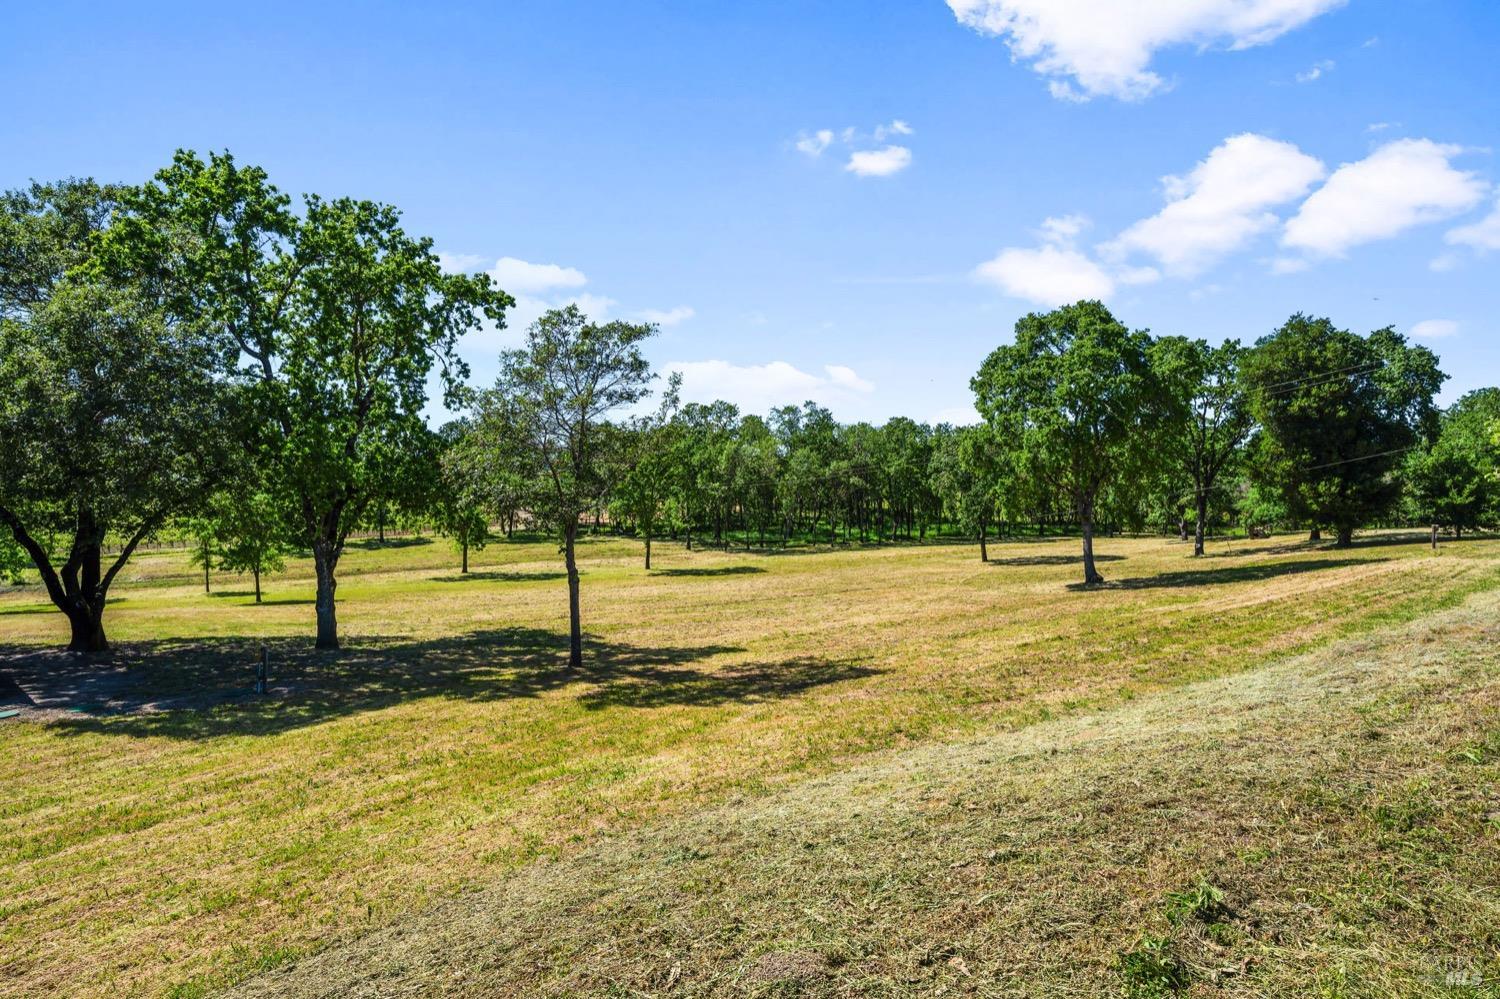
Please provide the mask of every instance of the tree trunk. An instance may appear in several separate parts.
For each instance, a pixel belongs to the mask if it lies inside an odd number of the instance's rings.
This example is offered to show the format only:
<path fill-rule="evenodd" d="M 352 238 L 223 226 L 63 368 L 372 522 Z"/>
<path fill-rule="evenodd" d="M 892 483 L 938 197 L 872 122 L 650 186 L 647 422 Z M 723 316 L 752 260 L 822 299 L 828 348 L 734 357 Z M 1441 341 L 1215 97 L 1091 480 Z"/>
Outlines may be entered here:
<path fill-rule="evenodd" d="M 316 649 L 338 650 L 340 646 L 337 630 L 335 592 L 337 586 L 335 575 L 337 556 L 334 543 L 326 539 L 320 538 L 313 543 L 313 551 L 317 581 L 316 610 L 317 634 L 315 644 Z"/>
<path fill-rule="evenodd" d="M 204 589 L 206 594 L 210 593 L 210 570 L 209 559 L 207 555 L 205 555 L 204 574 Z"/>
<path fill-rule="evenodd" d="M 982 563 L 988 563 L 987 542 L 987 524 L 982 520 L 980 524 L 979 537 L 981 559 Z"/>
<path fill-rule="evenodd" d="M 651 568 L 652 542 L 651 534 L 648 530 L 645 535 L 645 569 L 649 571 Z"/>
<path fill-rule="evenodd" d="M 1207 497 L 1205 493 L 1200 491 L 1197 501 L 1196 520 L 1194 542 L 1194 557 L 1203 556 L 1205 552 L 1205 541 L 1207 510 Z"/>
<path fill-rule="evenodd" d="M 102 601 L 97 605 L 84 601 L 79 601 L 76 606 L 66 611 L 70 626 L 70 642 L 67 649 L 72 652 L 91 654 L 103 653 L 109 651 L 109 646 L 102 621 Z"/>
<path fill-rule="evenodd" d="M 253 570 L 255 601 L 256 604 L 262 604 L 262 596 L 260 574 L 260 570 L 258 567 Z"/>
<path fill-rule="evenodd" d="M 461 574 L 469 574 L 469 543 L 466 538 L 461 545 Z"/>
<path fill-rule="evenodd" d="M 1336 542 L 1336 547 L 1341 548 L 1349 548 L 1352 544 L 1352 538 L 1353 528 L 1340 527 L 1337 529 Z"/>
<path fill-rule="evenodd" d="M 1432 523 L 1431 530 L 1430 541 L 1432 550 L 1438 550 L 1438 524 Z"/>
<path fill-rule="evenodd" d="M 1185 514 L 1180 514 L 1178 526 L 1179 530 L 1179 540 L 1183 542 L 1188 541 L 1187 524 Z"/>
<path fill-rule="evenodd" d="M 1321 532 L 1319 527 L 1314 526 L 1310 531 L 1309 538 L 1309 542 L 1319 542 L 1322 540 L 1321 536 Z"/>
<path fill-rule="evenodd" d="M 1105 582 L 1104 578 L 1097 570 L 1095 566 L 1093 546 L 1094 527 L 1092 502 L 1087 502 L 1080 505 L 1080 517 L 1082 532 L 1082 544 L 1084 568 L 1084 581 L 1086 585 L 1093 585 Z"/>
<path fill-rule="evenodd" d="M 564 528 L 565 556 L 569 594 L 570 632 L 569 669 L 581 669 L 582 665 L 581 621 L 579 587 L 579 577 L 576 560 L 575 545 L 577 527 L 576 518 Z"/>

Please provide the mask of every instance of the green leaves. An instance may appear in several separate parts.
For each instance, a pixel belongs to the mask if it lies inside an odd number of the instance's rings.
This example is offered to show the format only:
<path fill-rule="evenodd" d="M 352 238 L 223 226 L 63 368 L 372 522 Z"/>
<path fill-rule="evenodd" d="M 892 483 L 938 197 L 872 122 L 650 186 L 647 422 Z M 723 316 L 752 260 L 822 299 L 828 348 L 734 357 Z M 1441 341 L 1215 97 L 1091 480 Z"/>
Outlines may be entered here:
<path fill-rule="evenodd" d="M 1500 517 L 1500 467 L 1491 430 L 1500 416 L 1500 389 L 1484 389 L 1467 394 L 1442 414 L 1436 441 L 1411 453 L 1404 470 L 1413 515 L 1425 521 L 1464 530 L 1491 523 Z"/>
<path fill-rule="evenodd" d="M 1252 470 L 1257 482 L 1279 491 L 1291 515 L 1301 521 L 1335 526 L 1341 543 L 1347 543 L 1353 530 L 1391 511 L 1402 489 L 1395 473 L 1410 452 L 1437 431 L 1437 413 L 1432 400 L 1445 377 L 1438 369 L 1435 356 L 1424 347 L 1410 346 L 1393 329 L 1378 330 L 1366 338 L 1336 328 L 1328 319 L 1315 319 L 1299 314 L 1258 344 L 1245 360 L 1244 370 L 1253 415 L 1260 427 Z"/>
<path fill-rule="evenodd" d="M 1030 314 L 1016 323 L 1014 344 L 995 349 L 971 382 L 977 406 L 1018 468 L 1071 499 L 1081 513 L 1090 510 L 1099 492 L 1111 479 L 1141 467 L 1150 459 L 1152 432 L 1165 416 L 1161 385 L 1148 359 L 1148 334 L 1126 330 L 1099 302 L 1082 302 L 1044 314 Z"/>
<path fill-rule="evenodd" d="M 502 373 L 496 387 L 480 405 L 480 422 L 490 424 L 490 436 L 524 452 L 535 471 L 532 512 L 557 529 L 577 522 L 579 515 L 603 502 L 611 483 L 612 445 L 623 443 L 604 426 L 607 416 L 647 397 L 654 376 L 638 346 L 657 331 L 654 325 L 619 322 L 592 324 L 575 305 L 546 313 L 527 330 L 525 346 L 502 354 Z"/>

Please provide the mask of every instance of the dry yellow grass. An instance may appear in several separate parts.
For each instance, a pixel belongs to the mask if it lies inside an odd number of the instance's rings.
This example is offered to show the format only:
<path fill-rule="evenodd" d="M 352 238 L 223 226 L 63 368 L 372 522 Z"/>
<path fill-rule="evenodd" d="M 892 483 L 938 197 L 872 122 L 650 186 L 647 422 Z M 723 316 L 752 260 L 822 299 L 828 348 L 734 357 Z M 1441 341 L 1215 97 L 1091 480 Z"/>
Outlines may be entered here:
<path fill-rule="evenodd" d="M 188 695 L 180 709 L 1 722 L 0 854 L 9 880 L 0 912 L 0 995 L 193 995 L 361 934 L 544 856 L 569 856 L 597 837 L 844 767 L 863 754 L 1023 726 L 1249 666 L 1339 636 L 1448 605 L 1500 580 L 1490 541 L 1448 545 L 1441 554 L 1381 537 L 1345 553 L 1267 541 L 1222 544 L 1197 563 L 1172 541 L 1111 539 L 1101 543 L 1109 589 L 1078 591 L 1074 540 L 994 545 L 992 565 L 980 565 L 971 547 L 935 546 L 781 555 L 687 552 L 660 545 L 657 572 L 644 574 L 634 542 L 598 541 L 584 549 L 584 600 L 592 663 L 581 676 L 560 672 L 565 605 L 554 545 L 502 544 L 481 554 L 473 578 L 460 580 L 442 544 L 350 553 L 339 599 L 349 651 L 335 658 L 309 652 L 311 578 L 302 564 L 267 587 L 273 604 L 254 608 L 246 595 L 205 597 L 178 554 L 141 558 L 108 621 L 123 667 L 107 688 L 121 707 Z M 35 592 L 0 596 L 0 642 L 21 648 L 58 641 L 61 618 L 37 606 Z M 197 691 L 245 691 L 256 640 L 274 646 L 277 696 L 204 700 Z"/>
<path fill-rule="evenodd" d="M 666 821 L 505 879 L 348 945 L 253 981 L 232 993 L 245 999 L 375 996 L 806 996 L 1266 997 L 1480 999 L 1500 992 L 1500 595 L 1490 591 L 1456 608 L 1245 673 L 1193 684 L 1094 714 L 878 757 L 777 793 Z"/>

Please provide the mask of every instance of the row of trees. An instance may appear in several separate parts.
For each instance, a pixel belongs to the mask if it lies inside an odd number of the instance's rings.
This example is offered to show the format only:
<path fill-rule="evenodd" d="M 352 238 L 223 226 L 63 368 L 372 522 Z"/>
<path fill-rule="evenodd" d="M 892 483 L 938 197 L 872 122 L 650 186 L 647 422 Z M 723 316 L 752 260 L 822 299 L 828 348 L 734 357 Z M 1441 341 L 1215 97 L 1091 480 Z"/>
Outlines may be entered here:
<path fill-rule="evenodd" d="M 1025 317 L 971 381 L 982 425 L 928 427 L 906 419 L 842 426 L 815 404 L 743 416 L 726 403 L 680 405 L 675 381 L 649 406 L 653 376 L 640 351 L 652 325 L 591 322 L 574 307 L 549 313 L 534 323 L 490 390 L 471 391 L 455 344 L 484 321 L 501 328 L 513 299 L 483 276 L 445 274 L 429 241 L 408 236 L 395 209 L 369 201 L 306 197 L 297 211 L 258 168 L 182 152 L 148 184 L 126 188 L 73 179 L 6 194 L 0 205 L 0 381 L 11 389 L 0 397 L 0 572 L 29 563 L 72 628 L 70 648 L 87 653 L 107 649 L 103 618 L 108 590 L 138 544 L 176 523 L 196 538 L 200 562 L 261 576 L 294 549 L 310 552 L 317 577 L 317 646 L 337 648 L 337 570 L 350 532 L 404 510 L 439 526 L 464 553 L 487 542 L 492 524 L 525 522 L 556 532 L 568 571 L 571 663 L 582 659 L 576 543 L 581 524 L 605 517 L 647 539 L 669 533 L 697 544 L 915 537 L 956 529 L 984 541 L 996 524 L 1076 525 L 1082 532 L 1084 581 L 1099 582 L 1092 547 L 1095 529 L 1193 522 L 1199 555 L 1210 523 L 1230 517 L 1331 529 L 1344 545 L 1358 526 L 1401 515 L 1466 528 L 1496 520 L 1495 431 L 1500 405 L 1494 390 L 1469 395 L 1446 414 L 1432 404 L 1443 377 L 1432 354 L 1386 329 L 1361 337 L 1300 315 L 1250 348 L 1128 330 L 1095 301 Z M 465 418 L 434 433 L 421 416 L 434 383 Z"/>
<path fill-rule="evenodd" d="M 1470 393 L 1444 413 L 1432 401 L 1444 378 L 1432 353 L 1387 328 L 1363 337 L 1299 314 L 1251 347 L 1130 331 L 1095 301 L 1022 318 L 1012 344 L 996 349 L 971 382 L 984 423 L 975 427 L 927 426 L 899 417 L 881 426 L 839 424 L 820 406 L 783 407 L 762 418 L 724 404 L 675 406 L 675 393 L 653 417 L 616 427 L 595 458 L 599 503 L 607 503 L 613 523 L 647 539 L 664 534 L 710 544 L 784 543 L 791 538 L 885 540 L 956 529 L 979 539 L 981 559 L 991 527 L 1014 531 L 1023 523 L 1079 528 L 1085 582 L 1100 582 L 1092 551 L 1096 524 L 1115 530 L 1174 525 L 1202 556 L 1211 524 L 1235 521 L 1252 531 L 1300 524 L 1316 537 L 1327 527 L 1345 547 L 1359 526 L 1383 522 L 1432 523 L 1463 530 L 1500 522 L 1500 484 L 1492 435 L 1500 421 L 1500 389 Z M 501 394 L 483 407 L 476 438 L 471 494 L 509 497 L 490 508 L 495 517 L 528 503 L 533 451 L 511 433 L 494 431 Z"/>

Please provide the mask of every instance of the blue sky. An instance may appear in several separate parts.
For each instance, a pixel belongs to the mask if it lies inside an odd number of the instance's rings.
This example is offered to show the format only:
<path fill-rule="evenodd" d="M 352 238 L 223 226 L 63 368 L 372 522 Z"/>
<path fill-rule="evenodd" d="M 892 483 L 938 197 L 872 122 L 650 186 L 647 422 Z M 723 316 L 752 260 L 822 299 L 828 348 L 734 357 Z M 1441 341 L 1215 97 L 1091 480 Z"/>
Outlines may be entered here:
<path fill-rule="evenodd" d="M 1452 378 L 1444 398 L 1500 380 L 1500 161 L 1500 5 L 1490 0 L 1138 0 L 1122 15 L 1115 0 L 943 0 L 745 3 L 512 1 L 486 4 L 23 4 L 8 10 L 0 82 L 11 99 L 0 123 L 0 186 L 70 175 L 138 181 L 168 161 L 174 148 L 224 149 L 267 168 L 284 191 L 379 198 L 401 207 L 409 230 L 431 236 L 455 267 L 494 269 L 521 299 L 520 324 L 546 306 L 576 299 L 596 315 L 661 320 L 652 360 L 684 369 L 688 398 L 726 397 L 752 410 L 814 397 L 844 419 L 962 418 L 971 411 L 967 379 L 1023 313 L 1069 297 L 1102 297 L 1125 323 L 1163 333 L 1252 340 L 1302 310 L 1363 332 L 1391 323 L 1435 348 Z M 477 381 L 489 381 L 514 329 L 465 344 Z"/>

